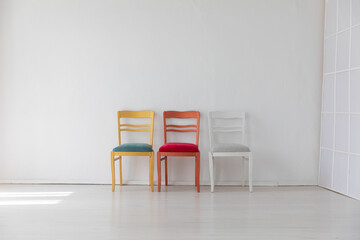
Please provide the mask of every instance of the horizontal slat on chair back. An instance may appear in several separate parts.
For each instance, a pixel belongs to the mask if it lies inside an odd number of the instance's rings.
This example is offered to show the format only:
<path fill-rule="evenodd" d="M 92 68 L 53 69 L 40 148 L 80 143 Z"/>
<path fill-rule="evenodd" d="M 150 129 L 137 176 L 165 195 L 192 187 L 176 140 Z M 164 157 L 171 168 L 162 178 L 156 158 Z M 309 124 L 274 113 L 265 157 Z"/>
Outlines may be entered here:
<path fill-rule="evenodd" d="M 213 132 L 243 132 L 244 130 L 244 128 L 242 127 L 238 127 L 222 126 L 213 126 L 212 128 Z"/>
<path fill-rule="evenodd" d="M 245 112 L 229 111 L 213 111 L 215 112 L 210 112 L 209 115 L 212 118 L 225 119 L 238 118 L 240 119 L 245 118 Z"/>
<path fill-rule="evenodd" d="M 198 132 L 195 130 L 189 130 L 191 129 L 185 130 L 172 129 L 168 129 L 165 131 L 170 132 Z"/>
<path fill-rule="evenodd" d="M 170 127 L 183 128 L 189 128 L 194 127 L 195 128 L 198 126 L 196 125 L 166 125 L 166 127 Z"/>
<path fill-rule="evenodd" d="M 185 112 L 177 111 L 164 111 L 164 118 L 198 118 L 200 117 L 200 113 L 197 111 L 183 111 Z"/>
<path fill-rule="evenodd" d="M 197 129 L 197 125 L 166 125 L 166 131 L 171 132 L 194 132 L 198 131 L 195 129 Z M 185 128 L 187 129 L 182 129 Z M 178 129 L 179 128 L 181 129 Z"/>
<path fill-rule="evenodd" d="M 119 125 L 120 127 L 120 131 L 131 131 L 136 132 L 147 131 L 151 131 L 151 124 L 144 124 L 140 125 L 130 124 L 121 124 Z M 122 127 L 126 127 L 127 128 L 122 128 Z"/>
<path fill-rule="evenodd" d="M 137 129 L 123 128 L 124 129 L 120 129 L 120 131 L 127 131 L 140 132 L 149 131 L 150 133 L 151 129 Z"/>
<path fill-rule="evenodd" d="M 152 111 L 118 111 L 118 117 L 123 118 L 150 118 L 154 117 L 154 112 Z"/>

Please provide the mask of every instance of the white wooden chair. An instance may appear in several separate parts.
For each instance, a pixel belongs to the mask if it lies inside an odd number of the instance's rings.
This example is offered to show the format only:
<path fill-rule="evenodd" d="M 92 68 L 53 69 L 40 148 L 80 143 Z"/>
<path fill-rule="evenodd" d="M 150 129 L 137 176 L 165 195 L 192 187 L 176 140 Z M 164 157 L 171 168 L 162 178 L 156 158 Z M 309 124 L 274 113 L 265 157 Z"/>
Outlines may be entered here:
<path fill-rule="evenodd" d="M 211 185 L 211 192 L 215 191 L 214 190 L 214 157 L 240 157 L 243 161 L 248 159 L 249 171 L 249 189 L 251 193 L 253 189 L 252 184 L 252 174 L 253 162 L 252 153 L 248 146 L 244 144 L 245 142 L 245 112 L 229 111 L 216 111 L 209 113 L 210 150 L 209 155 L 209 165 Z"/>

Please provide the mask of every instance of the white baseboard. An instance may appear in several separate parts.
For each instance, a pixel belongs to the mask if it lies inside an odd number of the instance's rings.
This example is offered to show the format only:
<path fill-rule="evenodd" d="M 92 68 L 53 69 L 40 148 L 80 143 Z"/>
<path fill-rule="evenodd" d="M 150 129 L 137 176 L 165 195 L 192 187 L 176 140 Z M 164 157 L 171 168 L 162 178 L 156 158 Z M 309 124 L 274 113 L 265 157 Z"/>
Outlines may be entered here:
<path fill-rule="evenodd" d="M 78 185 L 76 184 L 82 185 L 80 184 L 94 185 L 111 184 L 111 181 L 95 180 L 91 181 L 85 180 L 81 181 L 77 180 L 0 180 L 0 184 L 69 184 Z M 270 181 L 254 181 L 253 184 L 255 186 L 315 186 L 318 184 L 311 182 L 304 182 L 300 183 L 296 182 L 280 182 L 282 183 Z M 241 186 L 243 183 L 240 181 L 229 181 L 227 182 L 215 182 L 215 185 L 220 186 Z M 169 181 L 169 185 L 173 185 L 177 186 L 182 185 L 194 185 L 194 181 L 179 181 L 175 182 Z M 136 185 L 148 185 L 148 181 L 134 181 L 130 180 L 128 181 L 124 180 L 123 184 Z M 205 182 L 200 182 L 200 185 L 206 186 L 211 184 L 207 181 L 203 181 Z M 248 182 L 245 180 L 245 186 L 248 186 Z M 154 181 L 154 184 L 157 185 L 157 181 Z M 163 184 L 164 186 L 164 181 Z"/>
<path fill-rule="evenodd" d="M 319 184 L 320 187 L 330 191 L 334 192 L 338 194 L 352 198 L 358 200 L 360 200 L 360 198 L 355 197 L 347 194 L 336 191 L 333 189 L 320 185 Z"/>

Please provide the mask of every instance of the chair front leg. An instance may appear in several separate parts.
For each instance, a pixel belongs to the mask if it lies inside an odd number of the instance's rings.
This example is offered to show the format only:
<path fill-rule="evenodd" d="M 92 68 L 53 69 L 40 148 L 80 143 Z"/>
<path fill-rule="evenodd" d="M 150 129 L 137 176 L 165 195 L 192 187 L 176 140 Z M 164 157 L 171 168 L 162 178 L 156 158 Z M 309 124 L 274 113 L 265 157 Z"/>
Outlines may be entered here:
<path fill-rule="evenodd" d="M 111 152 L 111 165 L 112 181 L 112 192 L 114 192 L 115 188 L 115 173 L 114 158 L 114 152 Z"/>
<path fill-rule="evenodd" d="M 154 172 L 154 153 L 151 153 L 150 157 L 149 166 L 149 183 L 151 187 L 151 191 L 153 192 L 154 190 L 153 178 Z"/>
<path fill-rule="evenodd" d="M 253 175 L 253 158 L 252 153 L 249 153 L 249 158 L 248 156 L 249 162 L 249 189 L 251 193 L 253 190 L 252 173 Z"/>
<path fill-rule="evenodd" d="M 157 154 L 157 166 L 158 182 L 158 192 L 162 191 L 161 190 L 161 155 L 159 151 Z"/>
<path fill-rule="evenodd" d="M 211 188 L 211 192 L 214 192 L 214 159 L 211 152 L 209 152 L 209 166 L 210 180 Z"/>
<path fill-rule="evenodd" d="M 196 156 L 196 176 L 197 188 L 197 192 L 200 192 L 200 153 L 197 153 Z"/>
<path fill-rule="evenodd" d="M 241 171 L 241 175 L 240 173 L 241 177 L 242 187 L 245 187 L 246 177 L 246 172 L 245 165 L 246 167 L 245 162 L 246 158 L 244 157 L 240 157 Z"/>

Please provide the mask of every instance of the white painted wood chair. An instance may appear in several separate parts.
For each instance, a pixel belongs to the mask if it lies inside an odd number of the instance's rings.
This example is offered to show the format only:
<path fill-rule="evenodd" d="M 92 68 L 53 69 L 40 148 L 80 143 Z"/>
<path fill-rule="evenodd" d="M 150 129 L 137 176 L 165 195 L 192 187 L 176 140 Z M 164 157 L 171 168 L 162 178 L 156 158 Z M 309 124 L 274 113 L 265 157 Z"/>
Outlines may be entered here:
<path fill-rule="evenodd" d="M 253 162 L 252 153 L 248 146 L 244 144 L 245 142 L 245 112 L 229 111 L 215 111 L 209 113 L 209 125 L 210 141 L 209 164 L 211 187 L 211 192 L 215 191 L 214 190 L 214 157 L 240 157 L 242 161 L 248 160 L 249 170 L 249 189 L 251 193 L 253 189 L 252 184 L 252 178 Z M 229 137 L 232 137 L 230 141 L 229 142 Z"/>

